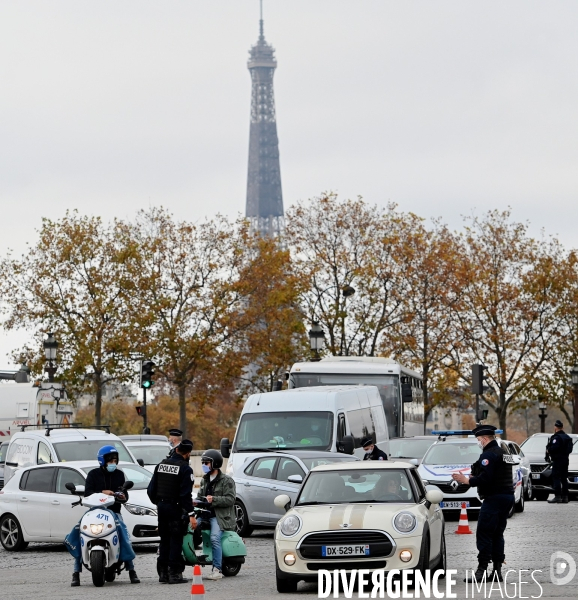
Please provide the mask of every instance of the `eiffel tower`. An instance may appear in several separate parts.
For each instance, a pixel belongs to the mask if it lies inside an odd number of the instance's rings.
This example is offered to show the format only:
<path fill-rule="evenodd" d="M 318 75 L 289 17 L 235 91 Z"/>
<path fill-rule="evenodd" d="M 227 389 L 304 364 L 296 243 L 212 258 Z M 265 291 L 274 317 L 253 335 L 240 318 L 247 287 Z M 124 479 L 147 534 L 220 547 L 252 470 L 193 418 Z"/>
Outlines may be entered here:
<path fill-rule="evenodd" d="M 246 217 L 250 219 L 252 229 L 259 232 L 262 236 L 280 236 L 284 227 L 284 213 L 280 172 L 279 151 L 274 98 L 273 77 L 277 64 L 272 46 L 266 42 L 264 35 L 262 5 L 261 0 L 260 33 L 257 43 L 251 48 L 248 64 L 252 82 L 251 116 L 246 211 Z"/>

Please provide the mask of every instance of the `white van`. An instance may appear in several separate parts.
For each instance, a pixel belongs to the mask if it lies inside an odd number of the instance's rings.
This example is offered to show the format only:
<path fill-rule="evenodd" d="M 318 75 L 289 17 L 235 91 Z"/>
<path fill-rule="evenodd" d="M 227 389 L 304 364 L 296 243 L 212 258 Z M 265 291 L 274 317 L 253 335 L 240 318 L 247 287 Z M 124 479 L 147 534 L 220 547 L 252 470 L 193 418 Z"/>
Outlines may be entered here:
<path fill-rule="evenodd" d="M 7 483 L 17 469 L 37 465 L 60 462 L 95 460 L 99 449 L 105 445 L 112 445 L 119 451 L 119 461 L 137 463 L 136 459 L 116 435 L 107 433 L 107 430 L 83 428 L 50 426 L 45 428 L 38 429 L 23 427 L 23 431 L 16 432 L 11 437 L 6 456 L 4 468 L 5 483 Z"/>
<path fill-rule="evenodd" d="M 297 450 L 312 450 L 353 454 L 361 458 L 365 455 L 360 441 L 365 437 L 371 436 L 379 447 L 389 454 L 389 441 L 387 423 L 379 391 L 375 386 L 328 386 L 302 388 L 252 395 L 247 400 L 242 411 L 233 444 L 225 437 L 221 442 L 221 452 L 224 457 L 229 457 L 227 472 L 235 470 L 235 460 L 244 461 L 247 453 L 274 450 L 289 452 Z M 243 457 L 236 458 L 242 453 Z"/>

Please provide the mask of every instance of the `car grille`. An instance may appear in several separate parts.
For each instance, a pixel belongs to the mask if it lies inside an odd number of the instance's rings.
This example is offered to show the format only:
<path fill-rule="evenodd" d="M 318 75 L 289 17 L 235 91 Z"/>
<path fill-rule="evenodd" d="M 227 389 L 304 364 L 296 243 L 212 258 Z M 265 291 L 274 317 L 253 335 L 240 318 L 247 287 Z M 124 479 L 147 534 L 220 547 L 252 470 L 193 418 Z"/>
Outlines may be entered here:
<path fill-rule="evenodd" d="M 531 473 L 541 473 L 550 465 L 546 464 L 532 464 L 530 465 L 531 469 Z"/>
<path fill-rule="evenodd" d="M 470 486 L 466 484 L 458 484 L 457 488 L 452 487 L 451 482 L 437 482 L 432 484 L 435 485 L 445 494 L 462 494 L 467 492 L 470 488 Z"/>
<path fill-rule="evenodd" d="M 327 570 L 352 570 L 360 568 L 360 563 L 349 560 L 347 561 L 329 563 L 325 562 L 317 563 L 306 563 L 307 568 L 312 571 Z M 383 569 L 387 566 L 387 561 L 384 560 L 380 561 L 372 561 L 364 562 L 361 566 L 365 569 L 373 570 L 378 569 Z"/>
<path fill-rule="evenodd" d="M 382 532 L 362 530 L 357 530 L 353 531 L 341 531 L 317 533 L 306 536 L 300 544 L 298 549 L 301 555 L 305 559 L 335 560 L 335 557 L 323 557 L 321 547 L 327 545 L 369 545 L 370 549 L 370 556 L 347 557 L 348 560 L 354 560 L 389 556 L 393 550 L 393 546 L 392 542 L 388 536 Z M 341 566 L 338 568 L 347 568 Z"/>

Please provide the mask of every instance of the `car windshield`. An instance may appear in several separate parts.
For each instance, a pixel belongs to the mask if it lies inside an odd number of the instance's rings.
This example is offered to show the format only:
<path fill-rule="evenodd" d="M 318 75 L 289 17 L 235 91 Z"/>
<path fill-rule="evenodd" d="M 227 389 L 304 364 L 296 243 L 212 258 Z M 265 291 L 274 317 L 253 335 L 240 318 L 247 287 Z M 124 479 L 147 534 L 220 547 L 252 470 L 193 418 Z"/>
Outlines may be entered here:
<path fill-rule="evenodd" d="M 333 426 L 333 413 L 324 411 L 302 413 L 291 412 L 259 413 L 249 413 L 242 416 L 235 439 L 234 451 L 243 451 L 269 449 L 306 449 L 331 451 Z"/>
<path fill-rule="evenodd" d="M 347 455 L 342 457 L 324 457 L 322 456 L 318 457 L 310 458 L 299 457 L 303 463 L 304 463 L 308 470 L 311 470 L 315 467 L 325 465 L 338 463 L 345 462 L 351 462 L 355 460 L 352 456 Z"/>
<path fill-rule="evenodd" d="M 60 462 L 87 460 L 95 460 L 100 448 L 106 445 L 111 445 L 115 447 L 119 454 L 119 461 L 130 462 L 134 462 L 123 443 L 118 440 L 100 439 L 96 440 L 90 439 L 85 440 L 79 440 L 64 442 L 58 442 L 53 444 L 55 451 Z"/>
<path fill-rule="evenodd" d="M 439 465 L 460 464 L 473 464 L 479 457 L 482 452 L 476 442 L 462 443 L 446 443 L 442 442 L 434 445 L 427 451 L 423 459 L 423 464 Z"/>
<path fill-rule="evenodd" d="M 170 450 L 170 446 L 168 444 L 148 445 L 129 445 L 128 446 L 130 450 L 137 459 L 142 459 L 145 465 L 156 465 L 166 458 Z"/>
<path fill-rule="evenodd" d="M 539 436 L 533 436 L 527 439 L 521 444 L 521 448 L 524 452 L 539 453 L 545 453 L 546 447 L 550 436 L 541 435 Z M 578 454 L 578 448 L 577 437 L 571 436 L 574 444 L 572 454 Z"/>
<path fill-rule="evenodd" d="M 131 464 L 130 465 L 124 464 L 120 464 L 118 468 L 123 472 L 127 481 L 132 481 L 134 484 L 133 490 L 138 490 L 147 489 L 149 483 L 152 478 L 152 473 L 145 469 L 137 465 Z M 94 469 L 99 467 L 85 467 L 81 469 L 87 474 Z"/>
<path fill-rule="evenodd" d="M 436 440 L 432 435 L 432 439 L 399 439 L 390 439 L 389 445 L 390 453 L 390 458 L 412 458 L 421 459 Z"/>
<path fill-rule="evenodd" d="M 344 469 L 337 471 L 312 472 L 307 479 L 297 501 L 297 505 L 324 504 L 373 503 L 379 502 L 396 503 L 415 503 L 414 494 L 405 471 L 401 469 L 370 469 L 348 470 Z"/>

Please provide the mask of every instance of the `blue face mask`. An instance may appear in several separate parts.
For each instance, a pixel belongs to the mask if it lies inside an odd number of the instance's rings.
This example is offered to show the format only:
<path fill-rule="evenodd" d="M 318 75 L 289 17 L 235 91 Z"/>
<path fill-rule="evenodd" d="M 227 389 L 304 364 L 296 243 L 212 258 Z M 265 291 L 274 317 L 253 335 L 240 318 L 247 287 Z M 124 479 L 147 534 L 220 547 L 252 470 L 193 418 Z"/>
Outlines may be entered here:
<path fill-rule="evenodd" d="M 106 466 L 108 472 L 113 472 L 116 470 L 117 466 L 116 464 L 112 463 Z"/>
<path fill-rule="evenodd" d="M 203 464 L 202 467 L 203 472 L 206 474 L 210 473 L 211 471 L 211 467 L 208 465 Z"/>

